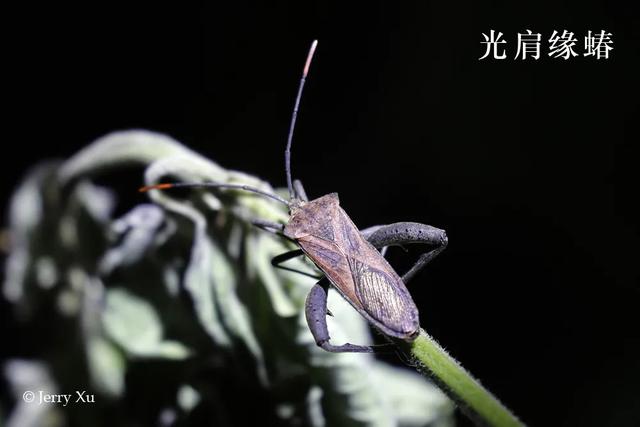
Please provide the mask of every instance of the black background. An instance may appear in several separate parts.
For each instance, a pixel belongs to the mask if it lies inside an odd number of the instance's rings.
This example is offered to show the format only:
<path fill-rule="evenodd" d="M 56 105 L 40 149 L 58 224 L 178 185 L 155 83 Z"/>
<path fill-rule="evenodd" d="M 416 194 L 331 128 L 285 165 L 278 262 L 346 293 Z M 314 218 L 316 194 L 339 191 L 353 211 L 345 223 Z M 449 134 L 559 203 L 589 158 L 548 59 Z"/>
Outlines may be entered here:
<path fill-rule="evenodd" d="M 8 35 L 4 37 L 4 164 L 1 188 L 4 200 L 28 166 L 45 157 L 67 157 L 97 137 L 116 129 L 144 128 L 165 132 L 226 167 L 253 173 L 277 185 L 284 185 L 283 152 L 288 122 L 302 64 L 311 39 L 321 40 L 303 101 L 293 152 L 293 173 L 303 180 L 311 198 L 337 190 L 344 208 L 359 227 L 404 220 L 424 222 L 447 229 L 451 246 L 409 286 L 421 311 L 423 327 L 530 425 L 640 426 L 640 364 L 637 195 L 638 173 L 638 16 L 628 2 L 489 3 L 419 2 L 349 4 L 345 2 L 178 4 L 54 6 L 7 10 Z M 565 29 L 576 33 L 580 55 L 586 30 L 612 32 L 615 47 L 608 60 L 579 57 L 566 61 L 546 56 L 549 35 Z M 517 34 L 528 29 L 543 35 L 541 60 L 514 60 Z M 507 60 L 477 60 L 483 53 L 481 34 L 494 28 L 508 39 Z M 138 187 L 142 177 L 126 175 L 113 181 L 125 193 Z M 402 253 L 392 256 L 400 272 L 409 265 Z"/>

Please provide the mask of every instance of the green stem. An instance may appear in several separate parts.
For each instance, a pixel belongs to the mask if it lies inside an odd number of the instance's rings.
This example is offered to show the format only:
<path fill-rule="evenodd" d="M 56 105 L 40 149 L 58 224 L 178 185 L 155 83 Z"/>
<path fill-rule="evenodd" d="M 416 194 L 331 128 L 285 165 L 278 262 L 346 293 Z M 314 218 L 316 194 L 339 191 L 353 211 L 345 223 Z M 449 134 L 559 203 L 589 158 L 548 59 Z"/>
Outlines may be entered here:
<path fill-rule="evenodd" d="M 525 426 L 522 422 L 507 408 L 475 379 L 432 338 L 423 329 L 416 340 L 409 344 L 411 354 L 415 360 L 423 368 L 423 373 L 425 373 L 441 386 L 445 391 L 473 421 L 479 424 L 501 427 L 506 426 Z"/>

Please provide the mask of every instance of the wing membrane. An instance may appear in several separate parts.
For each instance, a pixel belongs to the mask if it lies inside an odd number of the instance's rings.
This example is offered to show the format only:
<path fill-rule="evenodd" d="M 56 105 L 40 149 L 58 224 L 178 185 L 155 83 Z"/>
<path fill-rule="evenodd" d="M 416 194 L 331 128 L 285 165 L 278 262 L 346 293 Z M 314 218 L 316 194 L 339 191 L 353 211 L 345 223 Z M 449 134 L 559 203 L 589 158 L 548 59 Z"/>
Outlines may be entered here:
<path fill-rule="evenodd" d="M 418 327 L 416 315 L 417 311 L 413 302 L 409 295 L 405 294 L 404 286 L 400 287 L 395 281 L 401 279 L 393 277 L 382 271 L 371 267 L 354 259 L 351 263 L 355 286 L 356 294 L 363 307 L 370 316 L 388 328 L 402 335 L 414 332 Z"/>

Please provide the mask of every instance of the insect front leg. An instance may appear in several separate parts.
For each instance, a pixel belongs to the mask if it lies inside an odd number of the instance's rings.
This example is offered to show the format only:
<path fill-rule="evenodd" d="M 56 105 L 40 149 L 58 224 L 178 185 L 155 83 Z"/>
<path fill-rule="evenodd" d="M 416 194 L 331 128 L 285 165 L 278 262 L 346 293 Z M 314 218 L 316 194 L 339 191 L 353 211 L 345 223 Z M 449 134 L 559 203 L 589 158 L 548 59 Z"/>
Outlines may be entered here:
<path fill-rule="evenodd" d="M 337 353 L 348 352 L 371 353 L 378 351 L 379 346 L 366 346 L 356 345 L 348 343 L 336 346 L 331 344 L 326 320 L 327 310 L 327 300 L 328 290 L 330 283 L 326 277 L 315 284 L 310 291 L 307 297 L 305 305 L 305 312 L 308 325 L 311 332 L 318 346 L 327 351 Z"/>
<path fill-rule="evenodd" d="M 401 277 L 405 284 L 414 277 L 417 273 L 446 248 L 448 241 L 445 231 L 428 225 L 411 222 L 399 222 L 387 225 L 371 227 L 362 231 L 365 238 L 375 247 L 379 249 L 395 245 L 399 246 L 416 243 L 427 244 L 433 247 L 433 248 L 422 254 L 410 270 Z"/>

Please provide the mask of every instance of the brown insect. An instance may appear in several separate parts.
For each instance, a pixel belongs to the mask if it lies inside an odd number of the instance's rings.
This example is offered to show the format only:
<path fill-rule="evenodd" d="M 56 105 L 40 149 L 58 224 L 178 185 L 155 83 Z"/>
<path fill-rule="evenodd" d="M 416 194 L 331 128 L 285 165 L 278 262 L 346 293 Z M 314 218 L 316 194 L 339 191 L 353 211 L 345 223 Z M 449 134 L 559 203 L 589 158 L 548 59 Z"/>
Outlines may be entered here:
<path fill-rule="evenodd" d="M 335 345 L 331 344 L 326 322 L 328 285 L 332 284 L 345 299 L 375 327 L 387 336 L 408 341 L 414 340 L 420 331 L 418 310 L 404 284 L 447 246 L 447 238 L 444 230 L 420 223 L 403 222 L 373 227 L 360 231 L 340 206 L 337 192 L 309 201 L 300 181 L 292 181 L 290 169 L 290 152 L 300 100 L 317 41 L 314 41 L 309 52 L 300 82 L 291 120 L 285 154 L 285 165 L 290 199 L 286 200 L 279 196 L 246 185 L 210 183 L 166 183 L 143 187 L 141 191 L 179 187 L 209 187 L 221 189 L 239 189 L 256 193 L 288 205 L 290 217 L 286 225 L 260 220 L 252 221 L 255 225 L 280 235 L 296 243 L 301 248 L 281 255 L 272 260 L 273 265 L 288 270 L 293 270 L 280 265 L 283 261 L 305 254 L 325 276 L 312 287 L 305 304 L 305 313 L 309 327 L 318 345 L 327 351 L 338 352 L 373 352 L 375 347 L 350 344 Z M 412 268 L 401 278 L 389 264 L 379 250 L 394 245 L 401 246 L 414 243 L 426 244 L 432 247 L 422 254 Z"/>

